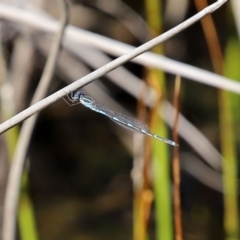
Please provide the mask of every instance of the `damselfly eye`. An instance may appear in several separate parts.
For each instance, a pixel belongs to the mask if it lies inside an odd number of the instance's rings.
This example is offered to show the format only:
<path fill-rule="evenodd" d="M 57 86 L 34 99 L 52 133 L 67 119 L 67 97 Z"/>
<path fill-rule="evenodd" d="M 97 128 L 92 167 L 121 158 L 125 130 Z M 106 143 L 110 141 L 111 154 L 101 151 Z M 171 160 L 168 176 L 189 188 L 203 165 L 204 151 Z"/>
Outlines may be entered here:
<path fill-rule="evenodd" d="M 77 93 L 79 92 L 75 93 L 73 97 L 75 100 L 79 99 L 79 93 Z"/>

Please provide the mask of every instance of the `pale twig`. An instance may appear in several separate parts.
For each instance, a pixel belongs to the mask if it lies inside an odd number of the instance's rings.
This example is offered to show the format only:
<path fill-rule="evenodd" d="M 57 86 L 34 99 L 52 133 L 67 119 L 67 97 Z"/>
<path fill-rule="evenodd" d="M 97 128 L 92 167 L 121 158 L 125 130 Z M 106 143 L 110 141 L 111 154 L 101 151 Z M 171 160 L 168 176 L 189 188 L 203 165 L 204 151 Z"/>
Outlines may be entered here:
<path fill-rule="evenodd" d="M 25 100 L 26 92 L 28 88 L 35 62 L 34 58 L 35 50 L 33 44 L 30 40 L 29 33 L 25 31 L 23 34 L 17 35 L 14 40 L 14 44 L 13 53 L 11 54 L 11 58 L 9 70 L 8 75 L 8 80 L 7 84 L 11 85 L 13 89 L 14 101 L 14 115 L 21 110 L 25 108 L 26 104 Z M 9 93 L 3 91 L 3 93 L 9 95 Z"/>
<path fill-rule="evenodd" d="M 194 23 L 206 15 L 211 13 L 218 9 L 222 5 L 228 0 L 220 0 L 215 3 L 209 6 L 203 10 L 187 20 L 177 26 L 157 37 L 126 54 L 114 60 L 108 64 L 98 69 L 86 76 L 78 80 L 41 101 L 18 114 L 12 118 L 5 122 L 0 125 L 0 133 L 2 133 L 20 122 L 26 119 L 32 115 L 38 112 L 59 99 L 71 92 L 83 86 L 88 84 L 98 78 L 113 70 L 121 65 L 126 62 L 147 51 L 157 45 L 165 41 L 178 33 Z M 232 82 L 230 85 L 234 90 L 238 89 L 240 94 L 240 85 L 236 83 Z"/>
<path fill-rule="evenodd" d="M 181 75 L 181 76 L 198 82 L 238 93 L 240 93 L 240 84 L 219 75 L 191 66 L 167 58 L 153 53 L 148 52 L 136 58 L 128 60 L 150 67 L 158 68 L 175 75 Z M 68 26 L 65 32 L 65 36 L 63 40 L 63 45 L 66 47 L 74 43 L 81 43 L 87 45 L 96 47 L 112 55 L 116 55 L 118 56 L 134 50 L 134 47 L 108 38 L 73 26 Z M 32 28 L 50 33 L 54 33 L 58 26 L 56 21 L 42 14 L 34 13 L 9 6 L 5 4 L 0 4 L 0 17 L 5 18 L 11 22 L 15 22 L 17 26 L 21 24 Z M 171 30 L 175 31 L 169 34 L 176 34 L 184 29 L 203 16 L 215 10 L 228 0 L 221 0 L 208 7 L 199 13 L 200 15 L 193 16 L 194 19 L 190 18 L 190 23 L 186 21 Z M 163 35 L 164 39 L 158 43 L 160 43 L 168 39 L 169 36 Z M 169 31 L 164 34 L 168 35 Z"/>
<path fill-rule="evenodd" d="M 23 169 L 27 151 L 32 133 L 38 114 L 37 114 L 31 118 L 23 124 L 20 134 L 18 142 L 12 164 L 10 169 L 9 178 L 7 185 L 6 195 L 5 200 L 5 205 L 3 219 L 3 240 L 14 240 L 15 236 L 15 230 L 17 210 L 19 195 L 19 191 Z M 61 5 L 62 12 L 61 23 L 59 31 L 56 36 L 52 44 L 52 47 L 41 79 L 37 89 L 32 100 L 32 103 L 35 103 L 43 98 L 46 94 L 50 83 L 53 76 L 60 47 L 61 47 L 61 42 L 65 26 L 67 22 L 67 8 L 65 0 L 60 1 Z"/>
<path fill-rule="evenodd" d="M 212 169 L 202 162 L 199 158 L 194 155 L 189 153 L 185 153 L 180 155 L 181 168 L 183 169 L 200 182 L 205 185 L 217 191 L 222 192 L 223 192 L 222 178 L 222 174 L 219 172 L 217 172 Z"/>
<path fill-rule="evenodd" d="M 0 191 L 0 213 L 2 216 L 2 211 L 4 204 L 4 195 L 6 187 L 7 180 L 9 167 L 9 153 L 12 150 L 10 142 L 13 142 L 12 138 L 8 138 L 0 137 Z M 2 27 L 0 23 L 0 83 L 1 87 L 6 82 L 7 76 L 7 59 L 5 55 L 3 50 L 4 50 L 2 42 Z M 8 94 L 3 94 L 3 88 L 0 88 L 0 120 L 1 122 L 4 118 L 9 117 L 9 113 L 13 111 L 13 104 L 9 105 L 10 104 L 7 104 L 9 99 L 7 95 Z M 0 225 L 1 227 L 2 225 L 2 218 L 0 218 Z M 0 226 L 0 233 L 1 233 L 2 229 Z M 5 86 L 5 90 L 7 88 L 6 84 Z"/>

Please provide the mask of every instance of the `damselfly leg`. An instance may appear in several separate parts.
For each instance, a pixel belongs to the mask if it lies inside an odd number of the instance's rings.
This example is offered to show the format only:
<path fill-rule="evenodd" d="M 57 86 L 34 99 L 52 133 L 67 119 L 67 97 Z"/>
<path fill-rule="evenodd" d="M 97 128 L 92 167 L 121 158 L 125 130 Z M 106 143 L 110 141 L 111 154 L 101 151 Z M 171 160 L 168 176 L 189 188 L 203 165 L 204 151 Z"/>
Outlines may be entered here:
<path fill-rule="evenodd" d="M 72 93 L 71 91 L 70 96 L 68 95 L 70 94 L 68 94 L 62 98 L 69 106 L 74 106 L 80 104 L 79 98 L 75 98 L 74 95 L 73 91 Z"/>

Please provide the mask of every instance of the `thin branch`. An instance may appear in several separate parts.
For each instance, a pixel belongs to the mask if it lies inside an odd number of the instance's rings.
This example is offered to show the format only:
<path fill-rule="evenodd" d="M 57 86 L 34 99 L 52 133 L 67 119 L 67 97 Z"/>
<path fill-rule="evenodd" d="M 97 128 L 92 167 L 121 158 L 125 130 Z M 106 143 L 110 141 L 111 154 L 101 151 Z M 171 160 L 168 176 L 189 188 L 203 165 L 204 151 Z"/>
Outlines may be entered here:
<path fill-rule="evenodd" d="M 19 196 L 19 191 L 23 169 L 29 144 L 33 129 L 37 120 L 38 114 L 37 114 L 31 118 L 23 124 L 19 138 L 17 146 L 12 165 L 10 170 L 6 193 L 5 202 L 4 214 L 3 219 L 3 240 L 15 240 L 15 230 L 17 211 L 18 202 Z M 33 98 L 32 103 L 35 103 L 43 98 L 46 94 L 52 78 L 53 76 L 56 64 L 65 26 L 67 22 L 67 8 L 65 0 L 61 0 L 60 3 L 61 3 L 62 15 L 60 28 L 57 34 L 55 39 L 52 44 L 52 48 L 49 55 L 42 77 Z"/>
<path fill-rule="evenodd" d="M 159 68 L 175 75 L 179 75 L 192 80 L 212 86 L 235 92 L 240 94 L 240 84 L 236 82 L 231 81 L 227 78 L 218 75 L 183 63 L 178 62 L 156 54 L 148 52 L 136 58 L 128 60 L 150 67 Z M 68 26 L 65 32 L 65 36 L 62 44 L 67 48 L 73 44 L 82 44 L 90 46 L 93 46 L 102 50 L 109 54 L 118 56 L 134 50 L 134 47 L 108 38 L 73 26 Z M 22 10 L 18 8 L 11 7 L 5 4 L 0 4 L 0 17 L 5 18 L 12 22 L 15 22 L 17 27 L 20 24 L 30 27 L 34 29 L 52 33 L 56 32 L 58 23 L 50 17 L 47 17 L 46 14 L 32 13 L 26 10 Z M 195 15 L 193 21 L 196 21 L 195 17 L 199 18 L 215 10 L 228 0 L 221 0 L 212 5 L 211 5 L 202 11 L 200 16 Z M 172 29 L 176 32 L 181 31 L 186 27 L 192 24 L 187 22 L 187 26 L 184 25 L 186 21 Z M 168 39 L 166 37 L 163 41 Z M 202 13 L 206 10 L 207 12 Z"/>
<path fill-rule="evenodd" d="M 8 73 L 8 79 L 7 84 L 10 84 L 13 90 L 13 96 L 7 96 L 11 99 L 14 95 L 14 112 L 10 115 L 13 116 L 18 112 L 26 107 L 26 98 L 25 96 L 31 80 L 31 76 L 36 60 L 32 58 L 34 58 L 35 50 L 33 44 L 30 40 L 31 35 L 24 30 L 24 33 L 16 36 L 14 39 L 14 46 L 13 51 L 11 55 L 10 65 Z M 10 95 L 7 91 L 3 91 L 3 94 Z"/>
<path fill-rule="evenodd" d="M 185 153 L 180 155 L 180 160 L 182 169 L 183 169 L 200 182 L 209 187 L 213 189 L 222 193 L 223 192 L 222 175 L 220 172 L 217 172 L 212 169 L 202 162 L 203 161 L 194 155 L 189 153 Z"/>
<path fill-rule="evenodd" d="M 206 15 L 211 13 L 218 9 L 222 5 L 228 0 L 220 0 L 215 3 L 211 5 L 195 15 L 184 22 L 175 27 L 161 35 L 144 44 L 128 53 L 118 58 L 106 65 L 98 69 L 86 76 L 78 80 L 41 101 L 18 114 L 12 118 L 5 122 L 0 125 L 0 134 L 36 113 L 43 109 L 64 96 L 73 91 L 88 84 L 98 78 L 113 70 L 118 67 L 124 63 L 145 52 L 157 45 L 167 40 L 168 39 L 194 23 Z M 233 85 L 234 89 L 238 89 L 240 94 L 240 85 L 233 82 L 229 85 Z"/>

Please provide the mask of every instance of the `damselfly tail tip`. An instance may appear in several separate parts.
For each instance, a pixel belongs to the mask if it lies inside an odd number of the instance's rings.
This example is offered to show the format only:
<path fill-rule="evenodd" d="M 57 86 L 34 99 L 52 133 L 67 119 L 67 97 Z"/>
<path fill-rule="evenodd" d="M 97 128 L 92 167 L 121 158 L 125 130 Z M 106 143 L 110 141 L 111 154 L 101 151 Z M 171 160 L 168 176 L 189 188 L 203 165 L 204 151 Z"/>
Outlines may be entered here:
<path fill-rule="evenodd" d="M 180 145 L 175 142 L 173 142 L 173 146 L 180 147 L 178 146 Z"/>
<path fill-rule="evenodd" d="M 175 142 L 167 139 L 166 141 L 165 139 L 165 142 L 173 146 L 179 147 L 178 146 L 180 145 Z"/>
<path fill-rule="evenodd" d="M 175 142 L 166 138 L 163 138 L 155 134 L 150 134 L 146 132 L 143 132 L 146 134 L 158 139 L 170 145 L 174 146 L 178 146 L 180 145 Z"/>

